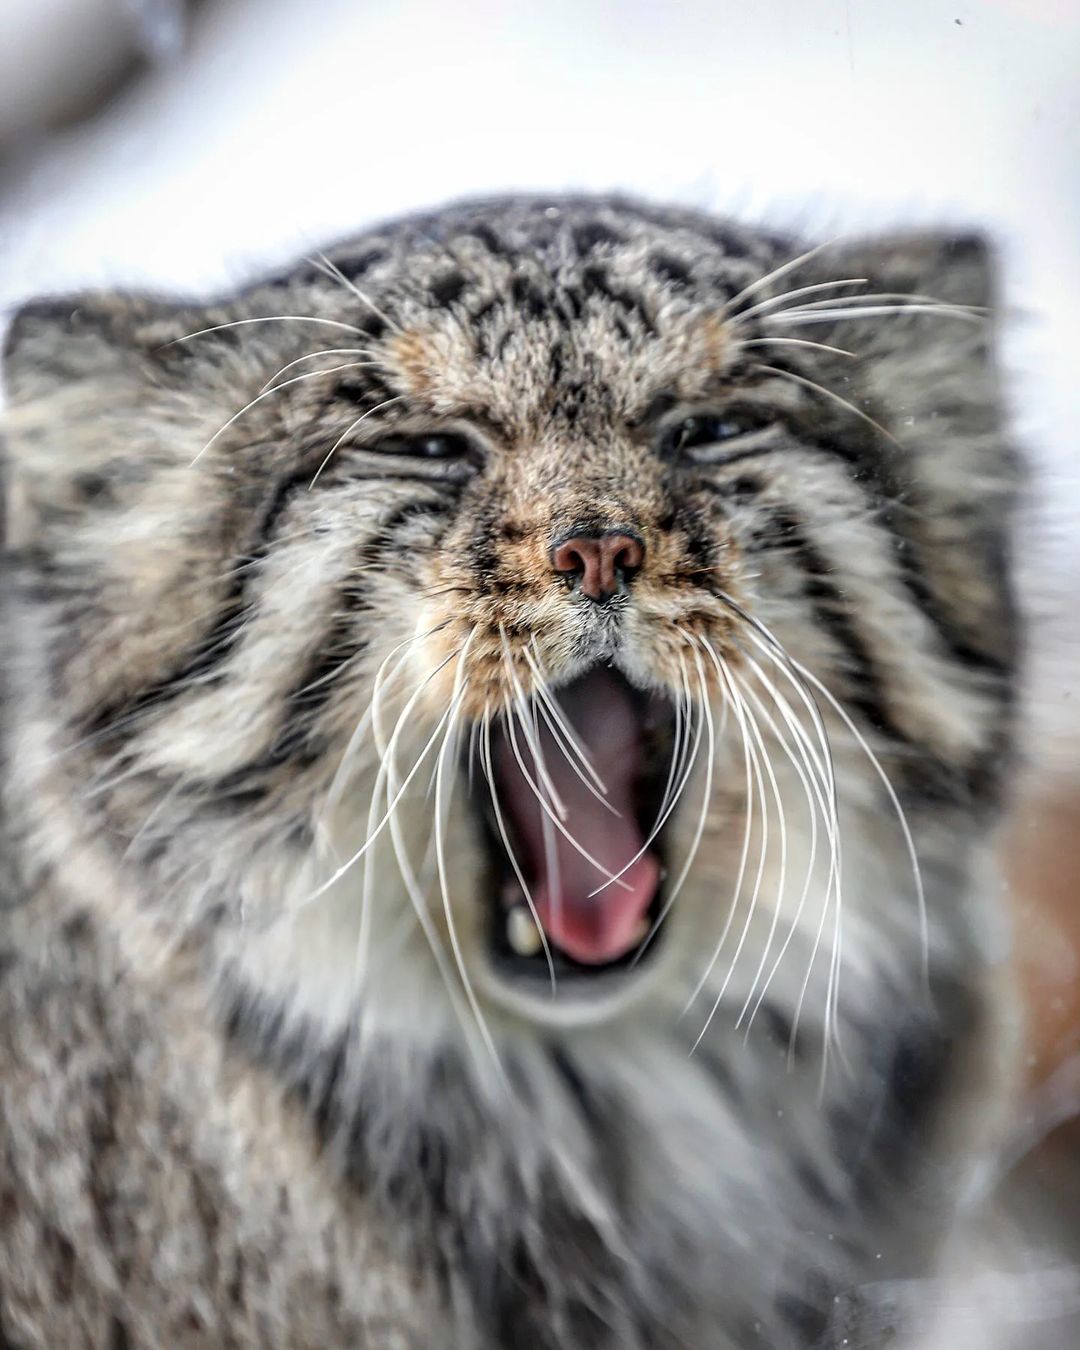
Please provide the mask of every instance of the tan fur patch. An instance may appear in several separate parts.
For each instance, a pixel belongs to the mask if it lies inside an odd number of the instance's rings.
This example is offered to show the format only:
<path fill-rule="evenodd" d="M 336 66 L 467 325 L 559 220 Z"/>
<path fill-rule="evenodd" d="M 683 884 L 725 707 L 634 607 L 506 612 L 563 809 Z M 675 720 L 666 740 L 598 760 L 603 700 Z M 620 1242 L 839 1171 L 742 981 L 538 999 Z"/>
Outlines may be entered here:
<path fill-rule="evenodd" d="M 437 353 L 429 336 L 413 329 L 392 338 L 386 343 L 388 361 L 398 372 L 409 393 L 419 398 L 429 396 L 436 381 Z"/>

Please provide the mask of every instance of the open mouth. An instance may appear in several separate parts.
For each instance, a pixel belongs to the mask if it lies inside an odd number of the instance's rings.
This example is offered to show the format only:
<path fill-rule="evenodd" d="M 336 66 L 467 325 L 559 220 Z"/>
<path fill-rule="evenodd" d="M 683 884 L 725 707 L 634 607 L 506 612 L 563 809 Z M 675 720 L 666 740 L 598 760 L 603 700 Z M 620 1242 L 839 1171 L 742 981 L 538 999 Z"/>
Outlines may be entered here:
<path fill-rule="evenodd" d="M 675 712 L 666 700 L 639 691 L 612 668 L 598 667 L 547 697 L 537 696 L 525 722 L 519 717 L 492 726 L 488 785 L 474 784 L 487 848 L 493 955 L 498 969 L 507 978 L 592 977 L 623 969 L 649 956 L 657 945 L 664 879 L 664 829 L 656 827 L 669 799 Z"/>

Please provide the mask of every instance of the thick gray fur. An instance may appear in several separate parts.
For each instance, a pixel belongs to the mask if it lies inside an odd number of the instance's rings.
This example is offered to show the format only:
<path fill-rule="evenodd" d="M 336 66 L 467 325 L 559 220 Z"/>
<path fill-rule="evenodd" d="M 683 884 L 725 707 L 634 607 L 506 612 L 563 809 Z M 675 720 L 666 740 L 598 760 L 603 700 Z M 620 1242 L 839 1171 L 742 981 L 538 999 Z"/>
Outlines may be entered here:
<path fill-rule="evenodd" d="M 998 917 L 988 848 L 1012 757 L 1017 645 L 1008 539 L 1019 470 L 1002 425 L 994 364 L 992 263 L 980 239 L 924 236 L 830 245 L 738 298 L 810 246 L 685 212 L 601 198 L 468 203 L 382 227 L 212 304 L 107 293 L 39 302 L 16 315 L 6 349 L 3 735 L 4 851 L 0 879 L 0 1347 L 495 1347 L 744 1350 L 852 1344 L 875 1289 L 926 1266 L 1008 1090 L 1010 1048 L 989 1032 L 1000 1009 L 984 947 Z M 421 685 L 397 752 L 407 768 L 459 691 L 468 716 L 507 695 L 507 664 L 535 637 L 553 685 L 604 659 L 642 685 L 679 691 L 680 669 L 706 679 L 699 634 L 748 681 L 746 655 L 771 660 L 722 596 L 731 596 L 844 705 L 894 783 L 920 854 L 925 924 L 902 829 L 873 765 L 822 696 L 842 824 L 844 884 L 838 987 L 830 983 L 836 931 L 820 857 L 802 914 L 779 888 L 775 824 L 754 916 L 745 895 L 722 956 L 683 1018 L 730 907 L 748 805 L 737 720 L 727 719 L 697 858 L 641 978 L 555 1012 L 492 974 L 478 832 L 462 786 L 445 815 L 449 915 L 424 856 L 434 820 L 425 768 L 365 861 L 314 895 L 366 836 L 380 757 L 352 740 L 384 669 L 386 732 Z M 601 616 L 574 602 L 546 562 L 551 538 L 569 526 L 626 524 L 647 540 L 649 561 L 631 592 Z M 745 460 L 679 461 L 663 449 L 680 417 L 750 403 L 767 436 Z M 778 736 L 762 721 L 799 881 L 807 861 L 807 796 Z M 450 465 L 389 452 L 432 427 L 469 438 L 470 455 Z M 673 858 L 690 848 L 705 779 L 699 764 L 676 816 Z M 420 928 L 392 841 L 412 856 L 443 968 Z M 792 933 L 752 1025 L 738 1016 Z M 482 1025 L 449 943 L 451 918 Z M 259 398 L 268 381 L 327 371 Z M 858 294 L 897 295 L 859 317 Z"/>

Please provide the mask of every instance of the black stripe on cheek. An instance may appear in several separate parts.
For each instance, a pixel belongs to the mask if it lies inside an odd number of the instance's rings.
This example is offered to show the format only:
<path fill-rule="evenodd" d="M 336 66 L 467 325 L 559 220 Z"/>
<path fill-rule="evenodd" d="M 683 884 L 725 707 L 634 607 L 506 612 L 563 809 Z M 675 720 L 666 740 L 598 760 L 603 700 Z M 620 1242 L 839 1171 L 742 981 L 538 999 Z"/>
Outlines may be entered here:
<path fill-rule="evenodd" d="M 888 702 L 883 682 L 866 645 L 852 621 L 850 606 L 832 581 L 832 571 L 804 533 L 801 523 L 792 512 L 770 508 L 767 513 L 772 539 L 796 558 L 806 577 L 805 593 L 812 602 L 816 620 L 845 655 L 848 666 L 847 674 L 855 687 L 850 702 L 875 729 L 899 743 L 910 743 L 909 739 L 893 722 L 887 710 Z"/>
<path fill-rule="evenodd" d="M 75 730 L 81 736 L 100 736 L 116 725 L 127 725 L 130 718 L 165 706 L 177 698 L 194 679 L 204 680 L 227 661 L 252 611 L 247 596 L 251 581 L 268 554 L 276 525 L 299 489 L 310 481 L 310 471 L 306 469 L 280 482 L 270 495 L 257 528 L 250 537 L 248 552 L 233 559 L 232 584 L 222 601 L 212 625 L 193 652 L 183 658 L 171 674 L 121 701 L 100 707 Z"/>
<path fill-rule="evenodd" d="M 841 414 L 816 406 L 813 426 L 808 419 L 792 419 L 789 430 L 807 448 L 816 449 L 847 466 L 850 479 L 873 500 L 881 526 L 889 533 L 897 576 L 915 605 L 933 627 L 947 655 L 961 666 L 1002 677 L 1011 672 L 1010 663 L 974 646 L 957 631 L 933 593 L 916 553 L 921 544 L 903 530 L 896 504 L 903 501 L 911 509 L 911 482 L 903 475 L 904 460 L 891 451 L 874 428 L 840 419 Z M 991 565 L 998 564 L 1003 590 L 1007 585 L 1005 565 L 999 549 L 987 551 Z M 802 375 L 801 369 L 781 357 L 769 358 L 777 367 Z M 1003 691 L 1003 699 L 1008 702 L 1008 692 Z"/>
<path fill-rule="evenodd" d="M 814 435 L 804 427 L 795 427 L 795 432 L 808 444 L 849 466 L 850 478 L 875 501 L 878 521 L 890 537 L 897 577 L 913 602 L 934 629 L 947 655 L 961 666 L 998 676 L 1010 674 L 1010 666 L 987 651 L 973 647 L 952 625 L 944 608 L 935 597 L 917 553 L 921 543 L 904 531 L 896 503 L 905 502 L 909 511 L 918 505 L 911 500 L 911 484 L 897 472 L 903 466 L 882 444 L 881 438 L 869 428 L 845 428 L 843 436 Z M 999 565 L 1003 591 L 1007 586 L 1004 559 L 991 551 L 991 560 Z"/>
<path fill-rule="evenodd" d="M 404 503 L 384 518 L 375 537 L 360 549 L 357 558 L 358 579 L 346 582 L 339 591 L 334 610 L 335 617 L 325 637 L 309 661 L 299 681 L 284 697 L 285 708 L 279 733 L 267 752 L 254 761 L 215 781 L 215 789 L 231 793 L 250 784 L 252 777 L 289 763 L 298 769 L 312 765 L 325 753 L 326 748 L 315 728 L 318 717 L 338 689 L 338 677 L 368 646 L 358 631 L 362 616 L 370 612 L 368 589 L 364 579 L 366 569 L 387 561 L 387 553 L 399 544 L 399 534 L 415 520 L 425 517 L 437 518 L 446 515 L 456 503 L 456 495 L 439 499 Z"/>
<path fill-rule="evenodd" d="M 942 604 L 938 601 L 928 582 L 923 567 L 912 551 L 917 546 L 894 527 L 892 531 L 895 562 L 898 574 L 912 601 L 935 631 L 942 645 L 952 660 L 962 667 L 998 677 L 997 695 L 1004 705 L 1013 703 L 1014 693 L 1011 680 L 1014 671 L 1012 662 L 972 646 L 951 624 Z M 1006 622 L 1013 623 L 1013 617 L 1007 595 L 1009 583 L 1005 574 L 1005 562 L 1002 556 L 995 560 L 1000 566 L 1000 585 L 1003 597 L 1001 606 L 1010 610 Z"/>
<path fill-rule="evenodd" d="M 805 427 L 792 427 L 805 448 L 818 450 L 847 465 L 849 479 L 874 501 L 877 519 L 890 539 L 897 579 L 905 588 L 911 600 L 934 630 L 947 656 L 965 668 L 1004 678 L 1012 673 L 1012 663 L 971 645 L 952 625 L 943 607 L 934 595 L 916 553 L 919 543 L 904 532 L 897 518 L 896 503 L 907 496 L 908 486 L 890 471 L 889 460 L 873 435 L 846 440 L 811 435 Z M 752 477 L 741 478 L 732 488 L 733 495 L 745 500 L 756 496 L 761 487 Z M 760 455 L 777 452 L 774 446 L 733 455 L 716 467 L 723 468 Z M 991 561 L 998 565 L 1003 593 L 1008 586 L 1003 556 L 991 554 Z M 1011 702 L 1011 690 L 1003 684 L 998 694 L 1003 704 Z"/>

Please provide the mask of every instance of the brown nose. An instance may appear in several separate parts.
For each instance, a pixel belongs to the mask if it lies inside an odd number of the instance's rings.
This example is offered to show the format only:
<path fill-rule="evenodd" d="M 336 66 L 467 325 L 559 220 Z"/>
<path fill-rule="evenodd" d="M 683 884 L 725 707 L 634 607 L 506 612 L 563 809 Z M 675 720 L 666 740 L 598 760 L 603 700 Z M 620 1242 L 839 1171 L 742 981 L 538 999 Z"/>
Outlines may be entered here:
<path fill-rule="evenodd" d="M 600 534 L 578 534 L 558 540 L 551 549 L 551 562 L 556 572 L 566 577 L 572 587 L 596 602 L 605 602 L 632 580 L 644 561 L 645 549 L 643 541 L 636 535 L 620 531 L 613 531 Z"/>

